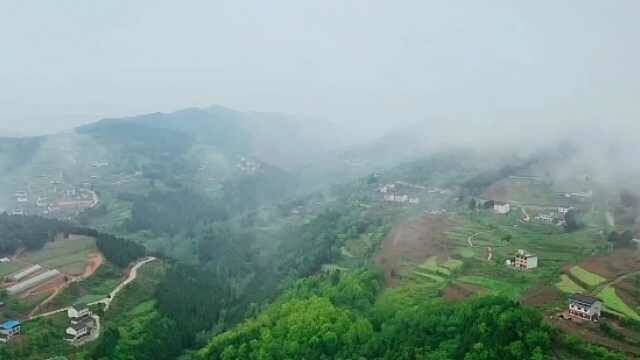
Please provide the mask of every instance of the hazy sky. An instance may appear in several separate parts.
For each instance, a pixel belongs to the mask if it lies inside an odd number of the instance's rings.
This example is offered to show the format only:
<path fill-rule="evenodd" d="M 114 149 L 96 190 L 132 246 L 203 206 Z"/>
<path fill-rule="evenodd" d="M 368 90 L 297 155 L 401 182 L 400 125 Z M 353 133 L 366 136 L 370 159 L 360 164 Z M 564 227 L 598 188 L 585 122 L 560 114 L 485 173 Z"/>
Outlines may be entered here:
<path fill-rule="evenodd" d="M 343 0 L 293 1 L 161 1 L 157 0 L 117 1 L 23 1 L 0 0 L 0 133 L 39 133 L 57 130 L 102 118 L 217 104 L 239 109 L 295 113 L 376 130 L 400 122 L 410 122 L 455 114 L 482 114 L 481 119 L 506 114 L 533 113 L 552 120 L 592 118 L 604 121 L 635 116 L 640 85 L 640 49 L 637 44 L 640 37 L 639 0 L 462 1 L 349 1 Z"/>

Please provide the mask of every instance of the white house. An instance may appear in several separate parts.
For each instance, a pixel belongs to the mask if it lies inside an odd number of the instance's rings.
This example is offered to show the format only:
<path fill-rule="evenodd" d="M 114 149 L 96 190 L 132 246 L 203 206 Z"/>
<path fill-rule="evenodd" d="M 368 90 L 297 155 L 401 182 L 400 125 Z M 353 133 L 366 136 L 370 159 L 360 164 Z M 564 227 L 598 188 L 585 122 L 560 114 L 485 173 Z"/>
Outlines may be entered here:
<path fill-rule="evenodd" d="M 67 310 L 67 311 L 68 316 L 71 320 L 72 323 L 82 318 L 89 316 L 91 316 L 91 313 L 89 309 L 86 305 L 82 304 L 76 304 L 72 306 Z"/>
<path fill-rule="evenodd" d="M 536 255 L 528 253 L 524 250 L 519 250 L 511 260 L 507 260 L 507 265 L 511 266 L 518 270 L 522 270 L 524 271 L 533 269 L 538 267 L 538 258 Z"/>
<path fill-rule="evenodd" d="M 578 294 L 574 294 L 569 297 L 569 315 L 582 319 L 594 321 L 598 321 L 601 316 L 602 306 L 602 302 L 598 299 L 594 297 L 586 295 Z"/>
<path fill-rule="evenodd" d="M 66 335 L 65 340 L 72 342 L 90 334 L 94 328 L 96 323 L 88 307 L 83 304 L 76 304 L 67 309 L 67 314 L 70 320 L 70 326 L 66 330 Z"/>
<path fill-rule="evenodd" d="M 493 209 L 497 214 L 504 215 L 508 214 L 511 211 L 510 204 L 507 203 L 497 202 L 498 201 L 494 202 Z"/>
<path fill-rule="evenodd" d="M 85 319 L 69 326 L 66 330 L 66 335 L 65 340 L 70 341 L 75 341 L 81 338 L 90 334 L 95 326 L 95 322 L 93 318 L 89 316 Z"/>
<path fill-rule="evenodd" d="M 545 214 L 541 214 L 537 216 L 536 215 L 535 219 L 542 223 L 551 225 L 554 223 L 555 219 L 553 216 Z"/>

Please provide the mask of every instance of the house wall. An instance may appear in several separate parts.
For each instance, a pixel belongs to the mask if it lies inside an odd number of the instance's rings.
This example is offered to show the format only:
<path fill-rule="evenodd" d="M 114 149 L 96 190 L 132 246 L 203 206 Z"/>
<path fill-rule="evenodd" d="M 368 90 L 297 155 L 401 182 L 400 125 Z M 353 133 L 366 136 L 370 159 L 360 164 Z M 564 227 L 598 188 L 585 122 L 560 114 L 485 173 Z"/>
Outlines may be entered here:
<path fill-rule="evenodd" d="M 68 309 L 67 313 L 69 318 L 78 318 L 89 314 L 90 313 L 88 309 L 83 309 L 83 310 L 79 312 L 74 308 L 72 307 Z"/>

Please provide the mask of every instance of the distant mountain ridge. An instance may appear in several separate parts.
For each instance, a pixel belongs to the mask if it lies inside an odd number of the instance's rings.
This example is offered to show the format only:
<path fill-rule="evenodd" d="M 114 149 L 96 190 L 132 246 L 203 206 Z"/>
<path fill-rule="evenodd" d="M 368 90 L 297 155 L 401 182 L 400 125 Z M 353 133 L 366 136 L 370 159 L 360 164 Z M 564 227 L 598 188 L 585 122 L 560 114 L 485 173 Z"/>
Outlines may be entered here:
<path fill-rule="evenodd" d="M 311 120 L 304 121 L 292 116 L 276 113 L 242 112 L 219 106 L 214 106 L 207 108 L 189 108 L 170 113 L 154 113 L 130 117 L 103 120 L 76 128 L 78 133 L 105 138 L 116 136 L 124 139 L 138 135 L 145 131 L 154 132 L 154 135 L 179 138 L 183 141 L 190 141 L 213 146 L 220 151 L 228 155 L 236 155 L 240 154 L 253 156 L 273 165 L 288 169 L 299 166 L 324 153 L 335 145 L 325 140 L 333 127 L 329 124 Z"/>

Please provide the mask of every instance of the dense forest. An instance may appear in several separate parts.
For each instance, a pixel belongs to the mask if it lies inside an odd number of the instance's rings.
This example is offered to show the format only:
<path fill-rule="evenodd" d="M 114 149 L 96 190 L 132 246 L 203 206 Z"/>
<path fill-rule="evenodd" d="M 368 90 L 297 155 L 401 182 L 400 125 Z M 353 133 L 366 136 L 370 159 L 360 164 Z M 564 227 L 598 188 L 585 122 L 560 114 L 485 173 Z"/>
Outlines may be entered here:
<path fill-rule="evenodd" d="M 98 233 L 96 237 L 96 244 L 99 249 L 106 258 L 113 263 L 121 267 L 125 267 L 135 260 L 145 255 L 145 248 L 141 245 L 132 241 L 114 236 L 109 234 Z"/>
<path fill-rule="evenodd" d="M 382 277 L 375 271 L 364 269 L 352 272 L 323 274 L 299 281 L 264 312 L 229 331 L 215 336 L 205 348 L 186 357 L 191 360 L 230 359 L 354 359 L 358 358 L 377 359 L 463 359 L 467 360 L 486 359 L 546 359 L 556 348 L 582 359 L 624 359 L 600 348 L 587 346 L 576 339 L 566 337 L 544 323 L 540 314 L 509 299 L 498 297 L 482 297 L 459 303 L 450 303 L 439 301 L 426 301 L 409 306 L 401 293 L 375 301 L 382 287 Z"/>
<path fill-rule="evenodd" d="M 71 233 L 93 235 L 94 231 L 76 226 L 69 223 L 53 219 L 35 216 L 10 215 L 5 213 L 0 213 L 0 244 L 0 255 L 10 255 L 20 248 L 24 248 L 28 250 L 35 250 L 44 246 L 48 241 L 52 241 L 57 234 L 67 235 Z"/>
<path fill-rule="evenodd" d="M 158 234 L 174 235 L 187 229 L 193 228 L 199 223 L 205 221 L 213 222 L 226 220 L 228 216 L 226 209 L 200 194 L 184 189 L 173 191 L 153 191 L 146 195 L 123 195 L 122 198 L 133 203 L 131 218 L 126 226 L 129 231 L 133 232 L 143 230 L 148 230 Z"/>

